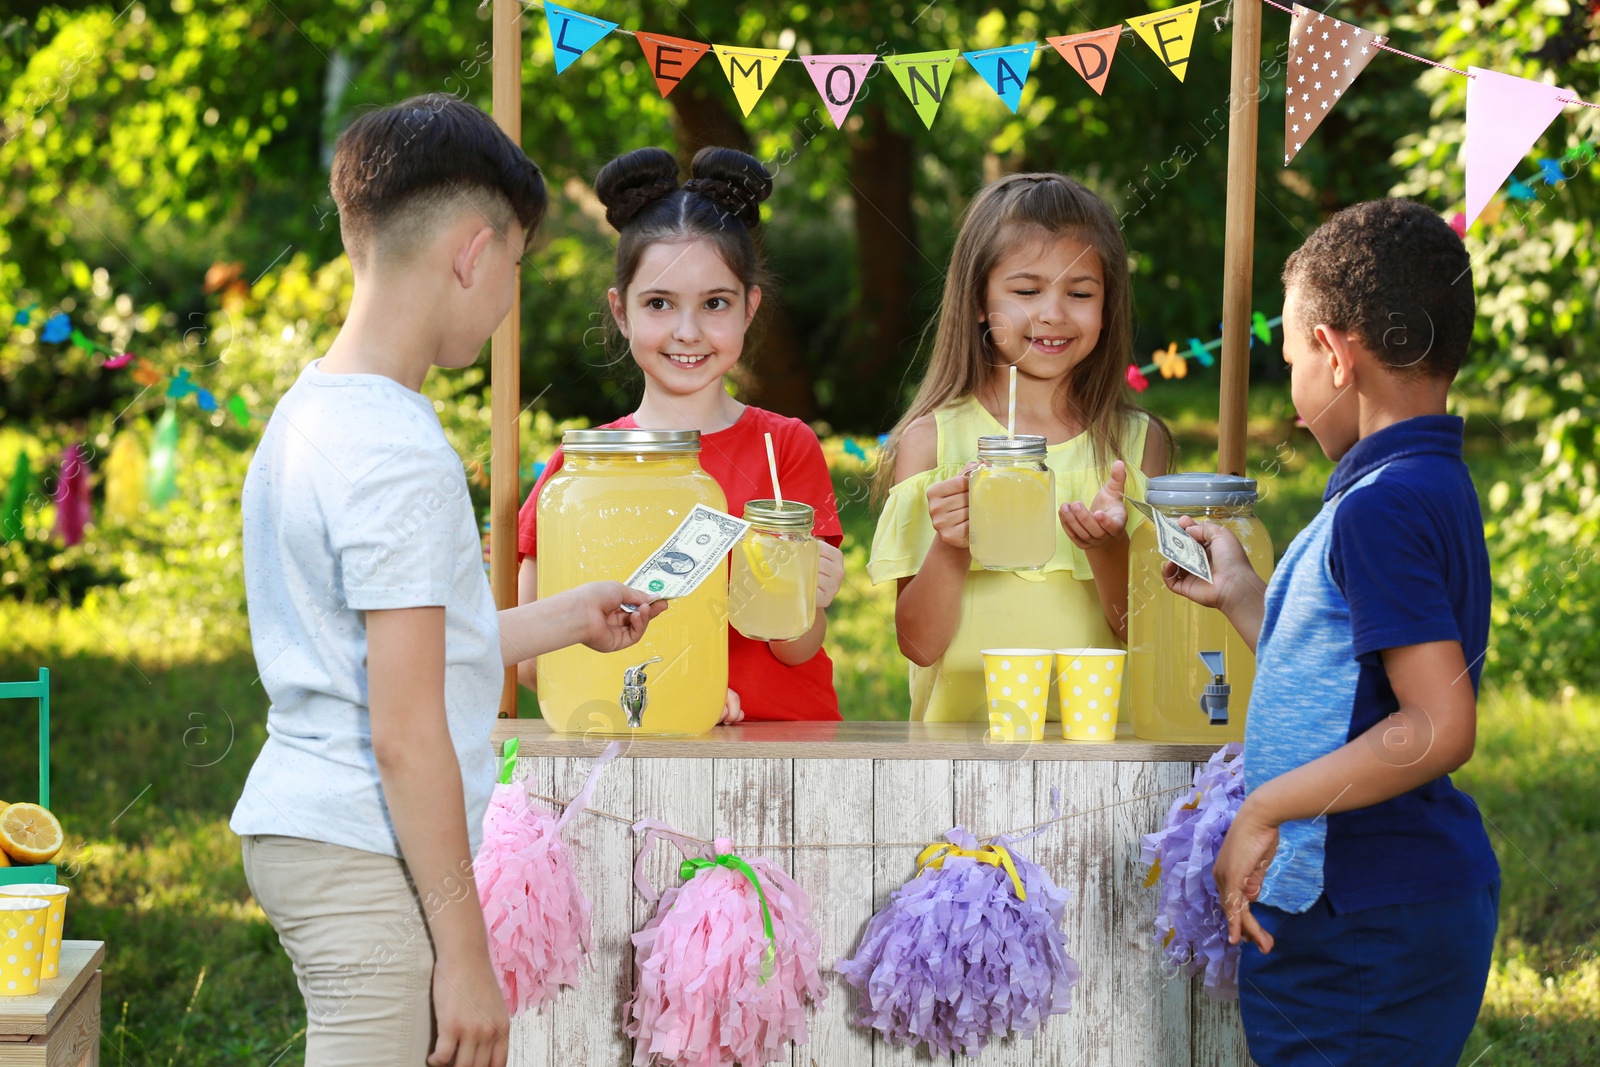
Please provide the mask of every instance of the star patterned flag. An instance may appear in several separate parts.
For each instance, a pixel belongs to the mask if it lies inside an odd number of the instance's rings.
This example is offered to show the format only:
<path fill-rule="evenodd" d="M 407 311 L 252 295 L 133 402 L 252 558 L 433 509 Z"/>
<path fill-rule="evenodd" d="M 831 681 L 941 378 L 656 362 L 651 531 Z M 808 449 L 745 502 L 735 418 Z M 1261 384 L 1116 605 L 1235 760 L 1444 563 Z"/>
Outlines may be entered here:
<path fill-rule="evenodd" d="M 1355 79 L 1387 41 L 1385 37 L 1294 4 L 1286 92 L 1286 118 L 1285 167 L 1289 164 L 1332 108 L 1349 90 Z"/>

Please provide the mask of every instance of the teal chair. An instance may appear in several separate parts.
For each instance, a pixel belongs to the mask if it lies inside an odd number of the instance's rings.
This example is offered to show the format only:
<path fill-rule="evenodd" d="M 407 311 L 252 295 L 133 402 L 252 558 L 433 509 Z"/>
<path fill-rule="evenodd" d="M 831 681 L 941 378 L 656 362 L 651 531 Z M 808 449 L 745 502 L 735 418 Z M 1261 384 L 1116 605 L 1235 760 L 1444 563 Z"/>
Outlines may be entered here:
<path fill-rule="evenodd" d="M 39 702 L 39 805 L 48 808 L 50 804 L 49 783 L 49 670 L 40 667 L 37 681 L 0 682 L 0 699 L 34 699 Z M 0 867 L 0 885 L 35 883 L 57 883 L 57 871 L 55 864 Z M 14 802 L 23 798 L 8 798 Z"/>

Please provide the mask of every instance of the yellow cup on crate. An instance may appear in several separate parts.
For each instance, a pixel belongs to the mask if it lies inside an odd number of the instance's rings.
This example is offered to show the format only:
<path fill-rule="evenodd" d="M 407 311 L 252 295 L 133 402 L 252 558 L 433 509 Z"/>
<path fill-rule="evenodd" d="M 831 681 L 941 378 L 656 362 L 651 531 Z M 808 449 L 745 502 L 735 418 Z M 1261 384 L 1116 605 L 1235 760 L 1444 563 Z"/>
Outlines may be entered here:
<path fill-rule="evenodd" d="M 1125 650 L 1104 648 L 1082 648 L 1055 650 L 1063 737 L 1068 740 L 1101 741 L 1114 740 L 1127 654 Z"/>
<path fill-rule="evenodd" d="M 46 931 L 40 976 L 44 981 L 57 977 L 64 923 L 66 900 L 71 891 L 70 887 L 53 884 L 34 883 L 0 886 L 0 898 L 21 897 L 46 900 L 49 905 L 47 916 Z"/>
<path fill-rule="evenodd" d="M 25 996 L 37 993 L 40 985 L 50 901 L 42 898 L 2 896 L 0 900 L 0 996 Z"/>
<path fill-rule="evenodd" d="M 991 741 L 1019 741 L 1042 740 L 1048 700 L 1052 651 L 1045 649 L 982 649 Z"/>

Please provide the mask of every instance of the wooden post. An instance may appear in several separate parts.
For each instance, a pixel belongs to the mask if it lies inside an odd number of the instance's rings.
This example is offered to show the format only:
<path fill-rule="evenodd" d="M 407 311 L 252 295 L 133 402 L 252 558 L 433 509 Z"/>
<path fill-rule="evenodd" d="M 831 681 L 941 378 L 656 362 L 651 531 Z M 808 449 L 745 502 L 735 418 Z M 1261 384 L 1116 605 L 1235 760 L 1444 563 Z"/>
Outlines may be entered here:
<path fill-rule="evenodd" d="M 492 335 L 491 370 L 490 556 L 491 584 L 497 607 L 503 610 L 517 605 L 517 568 L 516 529 L 519 498 L 519 463 L 518 416 L 520 412 L 520 266 L 519 282 L 509 314 Z M 494 0 L 492 27 L 492 110 L 497 123 L 519 146 L 521 139 L 521 5 L 518 0 Z M 501 717 L 517 717 L 517 680 L 515 667 L 506 669 L 500 706 Z"/>
<path fill-rule="evenodd" d="M 1246 474 L 1246 443 L 1253 260 L 1260 77 L 1261 5 L 1257 0 L 1243 0 L 1232 5 L 1232 53 L 1225 228 L 1223 319 L 1220 373 L 1218 472 L 1239 475 Z"/>

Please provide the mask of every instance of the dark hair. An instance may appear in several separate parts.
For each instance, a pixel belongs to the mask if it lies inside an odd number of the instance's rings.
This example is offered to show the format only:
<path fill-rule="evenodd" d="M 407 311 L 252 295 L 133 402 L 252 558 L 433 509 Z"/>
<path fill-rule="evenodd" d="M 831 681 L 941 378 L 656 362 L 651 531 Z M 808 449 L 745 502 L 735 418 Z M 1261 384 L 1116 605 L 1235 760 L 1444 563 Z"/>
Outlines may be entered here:
<path fill-rule="evenodd" d="M 1283 285 L 1296 290 L 1301 322 L 1285 326 L 1309 331 L 1318 323 L 1350 333 L 1390 368 L 1423 376 L 1453 379 L 1466 357 L 1473 330 L 1476 303 L 1469 256 L 1460 237 L 1436 212 L 1406 199 L 1390 198 L 1360 203 L 1339 211 L 1320 226 L 1287 260 L 1283 273 Z"/>
<path fill-rule="evenodd" d="M 656 147 L 634 150 L 607 163 L 596 178 L 595 192 L 606 209 L 607 221 L 619 231 L 615 283 L 618 290 L 625 293 L 647 248 L 656 242 L 707 239 L 746 289 L 764 284 L 766 278 L 752 229 L 760 223 L 759 205 L 772 193 L 772 176 L 760 162 L 742 151 L 711 145 L 700 150 L 692 160 L 690 180 L 678 186 L 679 165 L 671 152 Z"/>
<path fill-rule="evenodd" d="M 338 138 L 330 175 L 330 189 L 339 211 L 341 232 L 353 262 L 364 262 L 378 239 L 402 256 L 419 235 L 453 202 L 464 203 L 482 214 L 502 237 L 514 219 L 530 239 L 546 208 L 546 191 L 539 169 L 484 111 L 442 93 L 415 96 L 391 107 L 365 112 L 354 119 Z"/>

